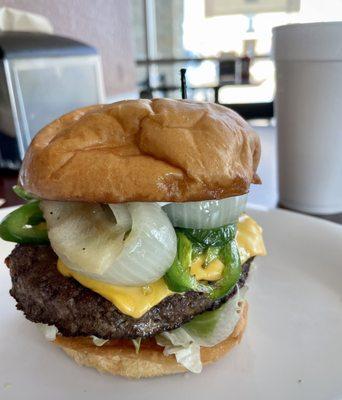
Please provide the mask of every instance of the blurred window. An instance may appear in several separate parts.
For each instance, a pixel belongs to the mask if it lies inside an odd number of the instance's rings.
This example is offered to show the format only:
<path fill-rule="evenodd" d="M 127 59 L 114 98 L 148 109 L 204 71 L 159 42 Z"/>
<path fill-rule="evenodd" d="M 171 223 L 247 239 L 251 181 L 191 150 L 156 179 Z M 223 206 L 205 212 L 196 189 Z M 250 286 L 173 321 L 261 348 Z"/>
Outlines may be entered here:
<path fill-rule="evenodd" d="M 179 97 L 179 68 L 187 67 L 187 77 L 191 97 L 200 100 L 214 100 L 216 91 L 216 99 L 223 103 L 255 103 L 272 101 L 274 94 L 274 67 L 271 58 L 272 30 L 275 26 L 291 23 L 342 20 L 342 0 L 336 0 L 237 0 L 132 0 L 132 10 L 138 83 L 141 90 L 153 90 L 149 95 L 158 96 Z"/>

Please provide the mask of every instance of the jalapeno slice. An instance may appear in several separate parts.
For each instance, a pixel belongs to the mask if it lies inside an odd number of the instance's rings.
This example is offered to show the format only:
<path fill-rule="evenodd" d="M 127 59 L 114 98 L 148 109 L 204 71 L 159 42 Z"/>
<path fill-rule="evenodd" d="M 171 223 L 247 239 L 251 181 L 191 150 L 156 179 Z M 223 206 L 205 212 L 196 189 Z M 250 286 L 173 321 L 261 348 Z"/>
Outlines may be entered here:
<path fill-rule="evenodd" d="M 4 240 L 24 244 L 45 244 L 49 242 L 45 221 L 42 212 L 39 207 L 39 201 L 31 201 L 7 215 L 2 221 L 0 225 L 0 237 Z"/>
<path fill-rule="evenodd" d="M 223 246 L 229 241 L 233 240 L 236 235 L 236 225 L 230 224 L 231 225 L 222 226 L 217 228 L 211 229 L 199 229 L 181 228 L 177 228 L 177 231 L 184 233 L 191 241 L 194 244 L 203 248 L 210 246 Z"/>
<path fill-rule="evenodd" d="M 220 252 L 220 258 L 223 263 L 225 267 L 223 271 L 222 278 L 212 285 L 212 290 L 210 294 L 210 298 L 216 299 L 220 298 L 226 295 L 231 291 L 238 281 L 240 277 L 242 272 L 240 258 L 238 248 L 234 238 L 233 239 L 223 246 Z"/>
<path fill-rule="evenodd" d="M 177 248 L 177 255 L 171 267 L 164 276 L 164 278 L 170 290 L 177 292 L 185 292 L 191 290 L 209 293 L 210 289 L 208 286 L 197 281 L 195 277 L 190 274 L 190 268 L 192 260 L 193 245 L 189 239 L 182 232 L 177 232 L 177 237 L 178 241 Z"/>
<path fill-rule="evenodd" d="M 211 230 L 177 229 L 178 245 L 178 250 L 176 259 L 164 277 L 169 289 L 178 292 L 185 292 L 190 290 L 207 293 L 213 299 L 217 299 L 224 296 L 230 292 L 237 282 L 241 274 L 241 264 L 237 245 L 235 241 L 236 226 L 231 225 Z M 221 260 L 224 265 L 222 276 L 218 281 L 211 283 L 199 282 L 190 272 L 191 263 L 196 256 L 205 253 L 207 261 L 217 258 Z"/>
<path fill-rule="evenodd" d="M 20 186 L 18 185 L 16 185 L 12 187 L 12 189 L 17 196 L 26 201 L 30 201 L 35 199 L 35 197 L 25 190 Z"/>

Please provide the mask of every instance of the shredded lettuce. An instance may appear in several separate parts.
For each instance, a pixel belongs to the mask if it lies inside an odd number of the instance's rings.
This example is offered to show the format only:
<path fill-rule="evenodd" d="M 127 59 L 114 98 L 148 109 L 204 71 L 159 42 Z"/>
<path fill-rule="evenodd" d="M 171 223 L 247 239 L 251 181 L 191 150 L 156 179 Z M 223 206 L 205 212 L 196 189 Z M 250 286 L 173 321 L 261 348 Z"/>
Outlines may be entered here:
<path fill-rule="evenodd" d="M 174 354 L 178 363 L 182 365 L 191 372 L 200 373 L 202 369 L 202 364 L 200 354 L 200 347 L 212 347 L 229 337 L 233 331 L 240 318 L 241 302 L 244 299 L 247 288 L 245 287 L 241 290 L 237 289 L 237 292 L 231 299 L 216 310 L 203 313 L 196 317 L 190 322 L 174 330 L 162 333 L 156 336 L 156 340 L 159 345 L 164 347 L 164 356 Z"/>
<path fill-rule="evenodd" d="M 157 344 L 164 347 L 164 355 L 167 356 L 174 354 L 178 363 L 182 365 L 190 371 L 196 373 L 200 373 L 202 369 L 202 365 L 200 357 L 200 347 L 188 333 L 182 328 L 179 328 L 168 332 L 164 332 L 156 337 Z"/>
<path fill-rule="evenodd" d="M 203 313 L 197 316 L 190 322 L 175 330 L 164 332 L 156 336 L 157 345 L 164 347 L 164 356 L 175 355 L 177 362 L 193 373 L 200 373 L 202 370 L 202 366 L 200 350 L 201 347 L 212 347 L 224 340 L 231 335 L 236 325 L 240 318 L 241 302 L 245 297 L 247 286 L 242 289 L 237 289 L 237 293 L 217 310 Z M 44 335 L 47 340 L 51 341 L 55 340 L 58 330 L 54 325 L 50 326 L 45 324 L 37 324 L 39 329 Z M 97 346 L 101 346 L 109 340 L 107 340 L 92 336 L 93 343 Z M 141 338 L 132 340 L 137 355 L 140 349 Z"/>
<path fill-rule="evenodd" d="M 242 290 L 238 289 L 236 294 L 231 299 L 216 310 L 203 313 L 197 316 L 190 322 L 184 325 L 183 327 L 190 336 L 196 339 L 197 343 L 204 347 L 212 347 L 224 340 L 229 336 L 230 336 L 240 318 L 241 305 L 241 301 L 244 297 L 246 290 L 245 286 Z"/>
<path fill-rule="evenodd" d="M 99 347 L 103 346 L 107 341 L 108 343 L 108 339 L 105 339 L 99 338 L 95 336 L 91 336 L 92 340 L 94 345 Z"/>
<path fill-rule="evenodd" d="M 141 342 L 142 338 L 140 336 L 139 338 L 133 339 L 132 338 L 133 346 L 134 344 L 136 354 L 138 354 L 140 350 Z"/>
<path fill-rule="evenodd" d="M 174 354 L 178 363 L 184 366 L 185 368 L 194 373 L 200 373 L 202 370 L 202 365 L 200 355 L 200 346 L 196 343 L 192 342 L 185 346 L 178 346 L 166 348 L 164 352 L 166 356 Z"/>
<path fill-rule="evenodd" d="M 43 334 L 46 340 L 50 341 L 54 341 L 55 340 L 58 333 L 58 328 L 54 325 L 49 325 L 41 323 L 36 324 L 38 328 Z M 99 346 L 101 346 L 105 344 L 108 340 L 99 338 L 95 336 L 91 336 L 94 345 Z"/>
<path fill-rule="evenodd" d="M 49 325 L 41 323 L 37 323 L 38 328 L 43 334 L 46 340 L 50 341 L 54 341 L 58 332 L 58 330 L 56 326 L 54 325 Z"/>

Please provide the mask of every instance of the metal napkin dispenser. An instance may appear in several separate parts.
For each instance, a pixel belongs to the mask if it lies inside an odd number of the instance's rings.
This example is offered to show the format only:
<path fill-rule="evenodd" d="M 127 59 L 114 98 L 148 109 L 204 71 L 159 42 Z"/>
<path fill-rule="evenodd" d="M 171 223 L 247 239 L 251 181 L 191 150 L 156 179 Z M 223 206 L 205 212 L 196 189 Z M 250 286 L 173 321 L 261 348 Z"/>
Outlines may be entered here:
<path fill-rule="evenodd" d="M 0 32 L 0 168 L 18 169 L 27 148 L 34 135 L 43 127 L 58 117 L 74 109 L 104 102 L 104 94 L 101 61 L 95 48 L 68 38 L 48 34 L 28 32 Z"/>

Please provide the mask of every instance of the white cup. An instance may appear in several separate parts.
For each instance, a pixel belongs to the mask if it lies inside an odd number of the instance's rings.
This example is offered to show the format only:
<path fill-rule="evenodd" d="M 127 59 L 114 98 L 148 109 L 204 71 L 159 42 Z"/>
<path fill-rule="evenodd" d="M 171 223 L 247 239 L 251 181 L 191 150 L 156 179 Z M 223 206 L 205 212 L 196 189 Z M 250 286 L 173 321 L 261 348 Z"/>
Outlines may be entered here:
<path fill-rule="evenodd" d="M 274 56 L 276 64 L 276 108 L 278 139 L 279 181 L 279 202 L 286 207 L 305 212 L 319 214 L 332 214 L 342 212 L 342 22 L 285 25 L 273 29 Z"/>

